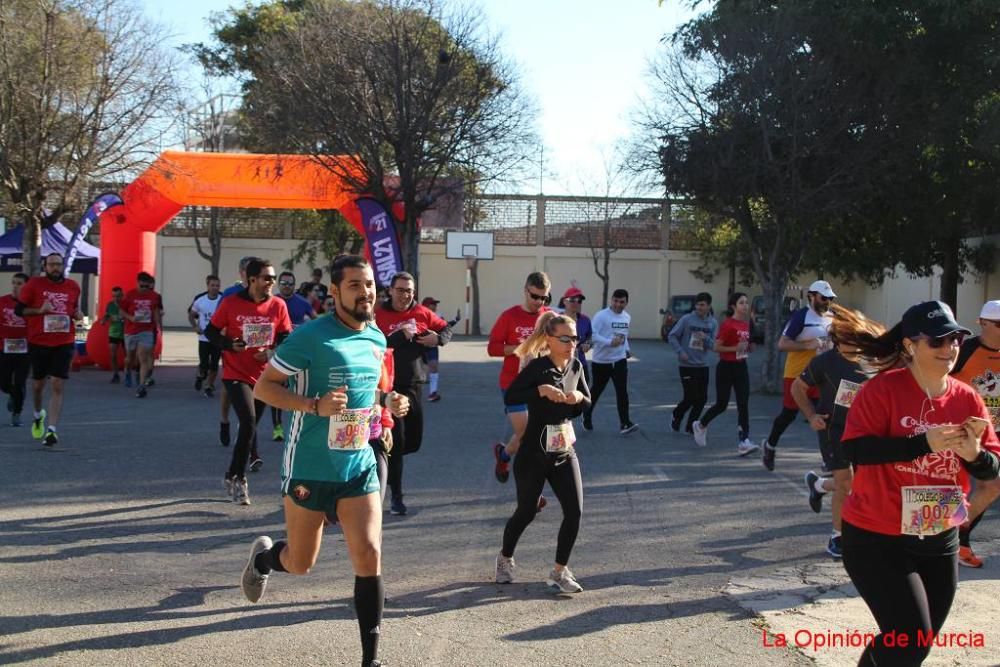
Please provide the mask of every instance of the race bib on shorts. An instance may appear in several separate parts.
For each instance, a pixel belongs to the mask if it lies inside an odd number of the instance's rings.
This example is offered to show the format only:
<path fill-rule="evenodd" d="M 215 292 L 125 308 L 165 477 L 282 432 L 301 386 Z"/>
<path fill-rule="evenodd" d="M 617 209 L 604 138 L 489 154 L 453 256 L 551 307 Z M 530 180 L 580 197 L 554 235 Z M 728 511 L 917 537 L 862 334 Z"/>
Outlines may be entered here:
<path fill-rule="evenodd" d="M 849 409 L 853 403 L 856 396 L 861 387 L 861 384 L 841 379 L 835 399 L 835 405 Z"/>
<path fill-rule="evenodd" d="M 705 333 L 701 331 L 692 331 L 689 343 L 689 348 L 692 350 L 701 351 L 705 351 Z"/>
<path fill-rule="evenodd" d="M 354 409 L 345 409 L 340 413 L 329 418 L 328 447 L 335 450 L 358 450 L 368 446 L 370 407 Z"/>
<path fill-rule="evenodd" d="M 572 447 L 576 440 L 572 422 L 568 422 L 558 425 L 546 425 L 546 452 L 553 453 L 564 453 Z"/>
<path fill-rule="evenodd" d="M 27 339 L 23 338 L 14 339 L 8 338 L 4 340 L 3 352 L 7 354 L 26 354 L 28 351 L 28 346 Z"/>
<path fill-rule="evenodd" d="M 961 525 L 968 517 L 962 489 L 958 486 L 905 486 L 901 488 L 902 504 L 901 531 L 904 535 L 930 536 L 939 534 L 953 527 Z"/>
<path fill-rule="evenodd" d="M 70 332 L 70 316 L 63 314 L 45 314 L 43 322 L 43 331 L 46 333 L 66 333 Z"/>
<path fill-rule="evenodd" d="M 242 337 L 245 342 L 247 348 L 259 348 L 270 347 L 272 340 L 274 327 L 272 323 L 251 323 L 247 322 L 242 324 Z"/>
<path fill-rule="evenodd" d="M 144 308 L 137 308 L 133 316 L 135 323 L 150 323 L 152 320 L 152 313 L 150 309 Z"/>

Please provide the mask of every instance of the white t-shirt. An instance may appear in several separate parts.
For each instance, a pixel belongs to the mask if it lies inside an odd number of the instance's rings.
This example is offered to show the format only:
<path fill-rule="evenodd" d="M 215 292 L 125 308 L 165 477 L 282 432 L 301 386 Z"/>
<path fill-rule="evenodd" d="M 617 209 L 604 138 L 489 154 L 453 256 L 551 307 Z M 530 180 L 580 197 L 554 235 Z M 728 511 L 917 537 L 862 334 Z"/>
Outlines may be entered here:
<path fill-rule="evenodd" d="M 222 299 L 221 293 L 214 299 L 209 298 L 208 294 L 204 294 L 195 299 L 191 306 L 191 311 L 198 315 L 198 326 L 201 331 L 205 330 Z M 200 341 L 208 342 L 207 338 L 202 334 L 198 336 Z"/>
<path fill-rule="evenodd" d="M 591 361 L 595 363 L 614 363 L 626 358 L 629 348 L 630 315 L 626 311 L 616 314 L 609 308 L 605 308 L 594 315 L 592 322 L 593 331 L 592 335 L 593 349 Z M 622 344 L 615 346 L 611 344 L 615 336 L 621 336 Z"/>

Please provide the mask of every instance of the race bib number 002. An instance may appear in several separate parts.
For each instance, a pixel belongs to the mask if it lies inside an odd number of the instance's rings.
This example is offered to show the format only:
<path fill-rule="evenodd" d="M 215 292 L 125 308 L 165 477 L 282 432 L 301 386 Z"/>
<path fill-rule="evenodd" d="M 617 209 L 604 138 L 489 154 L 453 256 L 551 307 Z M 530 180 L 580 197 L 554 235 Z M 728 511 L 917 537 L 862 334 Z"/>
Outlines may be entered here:
<path fill-rule="evenodd" d="M 68 315 L 62 314 L 45 314 L 43 322 L 43 331 L 46 333 L 66 333 L 70 332 L 70 319 Z"/>
<path fill-rule="evenodd" d="M 273 338 L 273 324 L 269 323 L 250 323 L 248 322 L 243 324 L 242 331 L 242 337 L 245 342 L 247 348 L 262 348 L 270 346 Z"/>
<path fill-rule="evenodd" d="M 23 338 L 6 338 L 4 342 L 3 350 L 5 354 L 26 354 L 28 351 L 28 346 L 27 339 Z"/>
<path fill-rule="evenodd" d="M 368 446 L 370 407 L 355 409 L 345 409 L 340 413 L 330 417 L 328 436 L 328 448 L 335 450 L 358 450 Z"/>
<path fill-rule="evenodd" d="M 917 535 L 932 536 L 962 524 L 968 516 L 962 488 L 958 486 L 905 486 L 901 488 L 902 504 L 901 533 L 907 535 Z"/>
<path fill-rule="evenodd" d="M 562 424 L 546 426 L 546 451 L 550 453 L 563 453 L 570 449 L 574 444 L 576 439 L 574 430 L 571 422 L 567 422 Z"/>
<path fill-rule="evenodd" d="M 861 387 L 861 384 L 842 379 L 839 384 L 835 400 L 835 405 L 849 409 L 853 403 L 857 394 Z"/>

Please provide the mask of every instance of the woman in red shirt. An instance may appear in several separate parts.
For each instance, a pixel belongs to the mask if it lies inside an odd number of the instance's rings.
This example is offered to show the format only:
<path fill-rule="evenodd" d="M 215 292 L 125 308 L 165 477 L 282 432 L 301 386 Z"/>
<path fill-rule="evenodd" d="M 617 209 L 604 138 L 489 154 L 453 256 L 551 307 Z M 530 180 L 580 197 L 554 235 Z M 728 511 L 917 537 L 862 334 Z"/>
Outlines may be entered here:
<path fill-rule="evenodd" d="M 881 632 L 862 654 L 859 665 L 920 665 L 929 653 L 933 636 L 942 629 L 957 588 L 958 527 L 967 515 L 968 474 L 980 479 L 995 479 L 1000 471 L 1000 446 L 982 400 L 972 388 L 949 376 L 963 339 L 970 332 L 956 322 L 949 306 L 933 301 L 912 306 L 892 329 L 877 338 L 864 331 L 846 331 L 840 336 L 842 344 L 857 348 L 878 374 L 861 387 L 849 412 L 842 443 L 845 453 L 856 469 L 852 490 L 843 507 L 843 561 L 847 572 L 875 618 Z"/>

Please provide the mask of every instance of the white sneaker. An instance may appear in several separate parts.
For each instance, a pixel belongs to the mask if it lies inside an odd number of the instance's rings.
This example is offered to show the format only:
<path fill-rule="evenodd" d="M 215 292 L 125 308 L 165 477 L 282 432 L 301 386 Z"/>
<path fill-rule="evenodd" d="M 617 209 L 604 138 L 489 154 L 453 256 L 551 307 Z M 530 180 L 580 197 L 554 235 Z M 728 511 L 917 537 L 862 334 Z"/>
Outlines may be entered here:
<path fill-rule="evenodd" d="M 582 586 L 578 583 L 573 574 L 568 568 L 564 568 L 558 572 L 553 569 L 550 573 L 546 581 L 547 585 L 558 592 L 565 593 L 578 593 L 583 591 Z"/>
<path fill-rule="evenodd" d="M 696 444 L 701 447 L 705 447 L 707 444 L 707 434 L 708 428 L 702 425 L 700 421 L 696 421 L 692 426 L 694 439 Z"/>
<path fill-rule="evenodd" d="M 513 578 L 516 565 L 514 561 L 513 557 L 508 558 L 499 553 L 496 559 L 495 581 L 499 584 L 509 584 L 513 582 Z"/>
<path fill-rule="evenodd" d="M 231 477 L 227 476 L 224 477 L 223 484 L 226 495 L 228 498 L 232 499 L 235 491 L 235 486 L 236 476 Z"/>
<path fill-rule="evenodd" d="M 234 480 L 234 487 L 233 498 L 234 502 L 248 507 L 251 504 L 248 492 L 248 484 L 247 480 Z"/>
<path fill-rule="evenodd" d="M 744 457 L 759 450 L 759 446 L 751 441 L 750 439 L 744 439 L 737 444 L 737 452 L 740 457 Z"/>
<path fill-rule="evenodd" d="M 263 595 L 266 588 L 269 575 L 260 573 L 255 566 L 255 558 L 261 553 L 268 550 L 273 546 L 271 538 L 267 536 L 262 536 L 255 539 L 251 547 L 250 555 L 241 577 L 241 588 L 248 601 L 255 603 L 259 601 Z"/>

